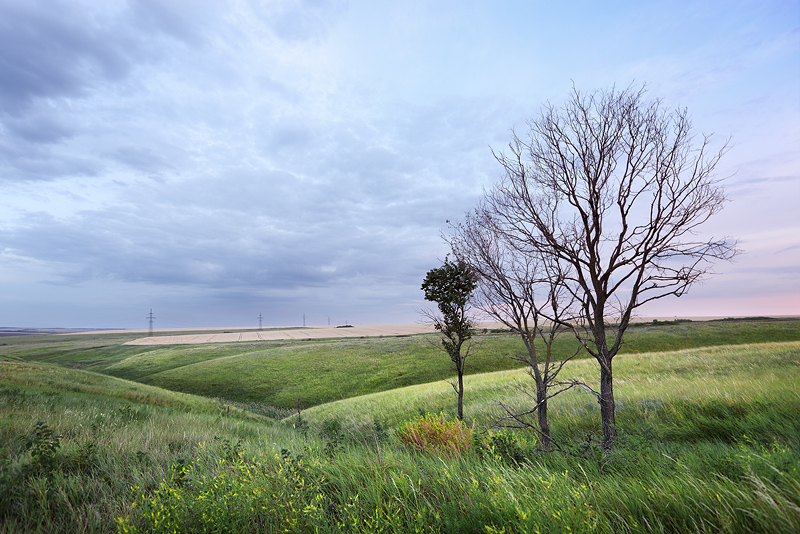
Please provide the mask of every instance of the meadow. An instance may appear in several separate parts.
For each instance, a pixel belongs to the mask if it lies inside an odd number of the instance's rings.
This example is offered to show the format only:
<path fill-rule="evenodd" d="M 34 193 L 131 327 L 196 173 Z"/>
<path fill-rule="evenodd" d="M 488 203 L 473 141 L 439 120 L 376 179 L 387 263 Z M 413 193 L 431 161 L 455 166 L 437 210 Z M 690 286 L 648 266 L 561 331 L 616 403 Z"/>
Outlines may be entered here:
<path fill-rule="evenodd" d="M 600 415 L 590 395 L 569 393 L 554 399 L 550 420 L 561 451 L 540 452 L 533 432 L 493 427 L 500 414 L 497 402 L 522 407 L 529 405 L 530 379 L 509 357 L 521 348 L 511 335 L 489 332 L 479 337 L 466 380 L 465 419 L 475 435 L 469 447 L 454 455 L 436 447 L 421 452 L 403 445 L 396 430 L 417 416 L 441 412 L 451 422 L 455 401 L 448 362 L 430 335 L 389 338 L 162 347 L 124 346 L 131 334 L 5 337 L 0 343 L 0 532 L 800 532 L 800 321 L 753 321 L 647 325 L 632 329 L 615 367 L 620 445 L 609 455 L 596 446 Z M 596 376 L 595 362 L 579 355 L 563 372 L 592 382 Z M 574 344 L 564 338 L 558 351 L 571 352 Z"/>
<path fill-rule="evenodd" d="M 303 409 L 346 398 L 449 379 L 454 373 L 448 358 L 442 354 L 435 336 L 418 335 L 394 337 L 296 341 L 292 340 L 169 346 L 130 346 L 122 344 L 135 338 L 138 334 L 88 334 L 63 336 L 30 336 L 0 340 L 0 358 L 53 364 L 100 373 L 178 391 L 240 403 L 293 410 L 299 401 Z M 628 331 L 621 353 L 627 354 L 733 344 L 800 340 L 800 322 L 774 321 L 757 321 L 657 324 L 641 325 Z M 525 351 L 519 339 L 507 333 L 487 332 L 477 337 L 465 370 L 468 375 L 519 368 L 520 364 L 511 357 Z M 564 357 L 575 352 L 578 344 L 570 336 L 563 336 L 556 341 L 555 354 Z M 577 359 L 586 358 L 587 354 L 578 354 Z"/>

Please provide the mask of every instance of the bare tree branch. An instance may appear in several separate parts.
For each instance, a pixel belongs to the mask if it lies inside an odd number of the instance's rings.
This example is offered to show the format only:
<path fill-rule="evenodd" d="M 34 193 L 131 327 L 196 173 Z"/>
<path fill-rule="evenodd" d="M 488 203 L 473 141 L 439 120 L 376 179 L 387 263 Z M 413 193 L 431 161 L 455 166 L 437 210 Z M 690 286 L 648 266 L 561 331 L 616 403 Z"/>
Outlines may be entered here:
<path fill-rule="evenodd" d="M 520 336 L 526 349 L 525 354 L 513 357 L 526 365 L 529 375 L 533 378 L 536 390 L 535 409 L 538 420 L 537 430 L 541 435 L 544 448 L 549 448 L 552 443 L 546 402 L 552 396 L 549 392 L 566 361 L 572 358 L 578 351 L 562 359 L 554 359 L 553 344 L 558 334 L 565 330 L 561 323 L 568 323 L 572 316 L 567 316 L 573 306 L 575 298 L 563 282 L 564 275 L 559 264 L 542 255 L 523 253 L 507 232 L 489 204 L 483 204 L 469 214 L 464 222 L 451 227 L 451 235 L 446 238 L 456 258 L 468 265 L 477 276 L 477 288 L 473 296 L 474 304 L 489 317 L 501 323 Z"/>
<path fill-rule="evenodd" d="M 616 438 L 612 363 L 635 311 L 651 301 L 683 295 L 695 284 L 711 275 L 714 262 L 731 260 L 737 253 L 736 242 L 728 238 L 700 239 L 699 228 L 722 208 L 727 200 L 720 182 L 713 173 L 728 147 L 727 141 L 714 151 L 710 135 L 695 139 L 686 109 L 667 110 L 659 100 L 646 100 L 645 87 L 584 93 L 575 89 L 561 108 L 548 103 L 537 118 L 527 122 L 528 130 L 524 137 L 512 130 L 507 150 L 491 152 L 503 169 L 503 178 L 486 195 L 476 211 L 468 215 L 460 239 L 468 243 L 457 254 L 477 256 L 487 267 L 491 278 L 501 273 L 513 283 L 483 284 L 484 306 L 503 295 L 527 301 L 533 295 L 537 304 L 516 305 L 501 298 L 504 324 L 522 331 L 529 326 L 536 332 L 542 317 L 570 331 L 601 366 L 600 400 L 604 447 L 611 449 Z M 557 289 L 547 294 L 535 294 L 547 277 Z M 528 313 L 541 318 L 530 326 L 522 320 Z M 483 236 L 472 227 L 488 228 Z M 551 301 L 559 304 L 557 309 L 549 310 Z"/>

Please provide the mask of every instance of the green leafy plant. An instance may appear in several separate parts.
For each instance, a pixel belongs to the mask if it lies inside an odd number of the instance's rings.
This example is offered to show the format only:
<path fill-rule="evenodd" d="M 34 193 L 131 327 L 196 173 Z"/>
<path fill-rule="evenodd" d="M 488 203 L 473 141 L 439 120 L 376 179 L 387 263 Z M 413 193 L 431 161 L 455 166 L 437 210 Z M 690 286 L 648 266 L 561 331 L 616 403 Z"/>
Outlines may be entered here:
<path fill-rule="evenodd" d="M 57 452 L 60 447 L 60 436 L 53 431 L 45 421 L 37 421 L 33 430 L 26 440 L 25 444 L 25 448 L 30 451 L 31 457 L 31 464 L 36 467 L 40 468 L 47 473 L 51 473 L 55 466 L 55 459 Z"/>
<path fill-rule="evenodd" d="M 502 430 L 501 432 L 491 432 L 486 434 L 477 446 L 478 453 L 481 458 L 493 458 L 512 465 L 521 465 L 526 459 L 526 445 L 522 440 L 519 434 Z"/>

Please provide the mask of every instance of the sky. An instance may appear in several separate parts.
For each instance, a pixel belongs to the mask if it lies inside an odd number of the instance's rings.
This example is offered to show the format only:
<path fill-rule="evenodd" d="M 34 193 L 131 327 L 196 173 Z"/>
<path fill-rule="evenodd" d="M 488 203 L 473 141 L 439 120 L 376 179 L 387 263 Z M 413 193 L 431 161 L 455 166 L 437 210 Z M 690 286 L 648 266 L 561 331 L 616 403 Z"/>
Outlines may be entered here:
<path fill-rule="evenodd" d="M 0 326 L 145 328 L 152 308 L 156 327 L 257 326 L 260 314 L 263 325 L 417 323 L 426 304 L 419 286 L 428 270 L 439 265 L 448 251 L 442 239 L 448 220 L 458 221 L 502 175 L 490 151 L 500 149 L 548 102 L 562 104 L 574 87 L 582 91 L 646 84 L 648 95 L 670 109 L 688 108 L 696 135 L 713 134 L 712 146 L 731 145 L 717 169 L 730 202 L 702 228 L 705 236 L 736 238 L 743 253 L 684 296 L 647 304 L 639 313 L 650 316 L 800 315 L 800 1 L 494 1 L 198 0 L 80 1 L 0 0 Z"/>

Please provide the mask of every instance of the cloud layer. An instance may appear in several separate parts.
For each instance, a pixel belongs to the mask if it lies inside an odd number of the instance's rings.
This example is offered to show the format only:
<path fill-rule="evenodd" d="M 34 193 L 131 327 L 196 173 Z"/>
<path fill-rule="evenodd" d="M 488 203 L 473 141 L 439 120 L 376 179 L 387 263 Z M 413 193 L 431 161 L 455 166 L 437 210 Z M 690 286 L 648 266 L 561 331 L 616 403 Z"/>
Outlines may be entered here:
<path fill-rule="evenodd" d="M 667 11 L 658 4 L 598 11 L 590 1 L 577 10 L 518 2 L 494 7 L 478 2 L 407 3 L 383 6 L 368 2 L 309 1 L 235 2 L 18 2 L 0 0 L 0 180 L 5 206 L 0 213 L 0 324 L 27 326 L 140 326 L 151 307 L 165 326 L 253 324 L 260 312 L 273 324 L 298 324 L 305 312 L 308 322 L 410 322 L 424 305 L 418 288 L 423 276 L 447 253 L 438 234 L 473 205 L 500 173 L 488 147 L 503 148 L 510 127 L 520 127 L 546 100 L 561 101 L 573 83 L 585 89 L 647 82 L 651 93 L 673 106 L 689 106 L 699 130 L 735 140 L 721 172 L 729 175 L 730 208 L 708 231 L 739 236 L 749 254 L 690 296 L 653 313 L 799 313 L 800 218 L 791 206 L 800 196 L 800 88 L 797 6 L 711 5 L 678 4 Z M 742 310 L 731 308 L 729 290 L 743 279 L 760 279 L 757 290 L 739 287 Z"/>

